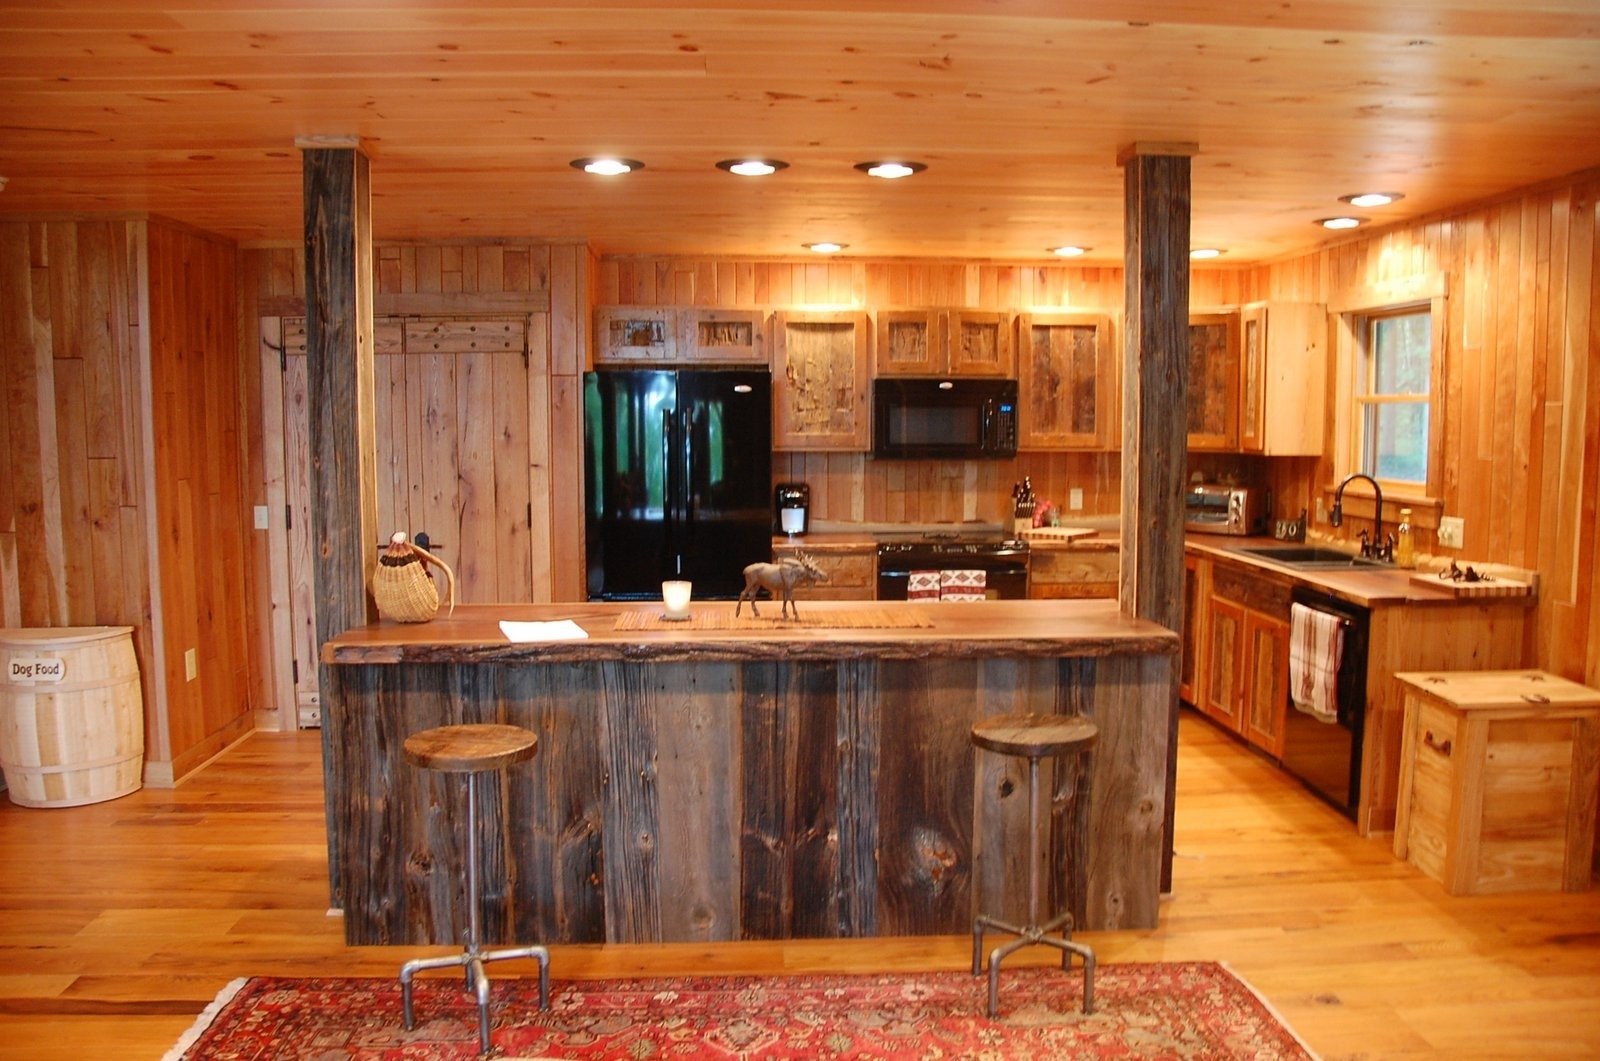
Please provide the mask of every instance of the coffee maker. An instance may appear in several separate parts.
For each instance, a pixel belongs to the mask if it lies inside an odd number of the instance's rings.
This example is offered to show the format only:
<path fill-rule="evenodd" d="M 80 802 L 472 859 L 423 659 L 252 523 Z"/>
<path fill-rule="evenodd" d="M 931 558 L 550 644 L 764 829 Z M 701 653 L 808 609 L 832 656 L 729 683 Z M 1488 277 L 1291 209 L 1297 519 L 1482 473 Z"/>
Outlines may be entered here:
<path fill-rule="evenodd" d="M 801 483 L 779 483 L 775 490 L 775 532 L 793 536 L 807 533 L 809 526 L 810 491 L 808 485 Z"/>

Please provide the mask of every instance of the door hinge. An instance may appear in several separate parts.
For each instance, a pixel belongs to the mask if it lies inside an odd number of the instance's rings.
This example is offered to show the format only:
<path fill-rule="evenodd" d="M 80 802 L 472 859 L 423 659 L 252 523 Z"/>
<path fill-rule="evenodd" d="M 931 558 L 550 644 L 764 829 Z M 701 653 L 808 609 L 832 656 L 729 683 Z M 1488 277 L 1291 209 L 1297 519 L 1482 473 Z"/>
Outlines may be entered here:
<path fill-rule="evenodd" d="M 298 659 L 291 659 L 292 683 L 297 685 L 299 681 L 299 676 Z"/>
<path fill-rule="evenodd" d="M 532 510 L 531 501 L 527 505 L 527 514 L 526 512 L 527 525 L 530 529 L 533 527 Z"/>
<path fill-rule="evenodd" d="M 286 530 L 292 530 L 293 528 L 292 514 L 293 510 L 291 505 L 286 504 L 285 508 Z"/>

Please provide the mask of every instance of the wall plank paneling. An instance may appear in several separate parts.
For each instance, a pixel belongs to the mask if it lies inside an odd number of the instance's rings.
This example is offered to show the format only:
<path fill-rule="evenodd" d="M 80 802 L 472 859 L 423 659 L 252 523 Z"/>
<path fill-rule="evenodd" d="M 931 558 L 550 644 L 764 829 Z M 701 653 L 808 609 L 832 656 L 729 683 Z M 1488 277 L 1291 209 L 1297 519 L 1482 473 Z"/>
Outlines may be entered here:
<path fill-rule="evenodd" d="M 1097 312 L 1120 321 L 1123 305 L 1122 268 L 931 261 L 827 261 L 719 260 L 614 256 L 599 260 L 595 288 L 596 304 L 761 309 L 905 309 L 927 307 L 1006 311 L 1050 311 Z M 858 453 L 783 453 L 774 455 L 774 481 L 805 481 L 811 485 L 815 519 L 851 522 L 1009 522 L 1011 484 L 1025 476 L 1032 478 L 1036 494 L 1066 507 L 1071 488 L 1084 491 L 1083 515 L 1115 516 L 1120 510 L 1120 454 L 1109 452 L 1024 453 L 1013 461 L 949 462 L 871 460 Z M 1192 273 L 1192 303 L 1198 306 L 1235 305 L 1254 298 L 1251 273 L 1241 269 L 1211 269 Z"/>
<path fill-rule="evenodd" d="M 1356 239 L 1263 267 L 1254 280 L 1266 297 L 1339 303 L 1361 289 L 1403 292 L 1436 277 L 1445 281 L 1443 512 L 1465 520 L 1464 560 L 1491 560 L 1537 569 L 1542 585 L 1529 663 L 1600 687 L 1600 545 L 1594 521 L 1600 492 L 1600 323 L 1596 232 L 1600 225 L 1600 170 L 1588 172 L 1454 214 Z M 1324 459 L 1270 464 L 1273 487 L 1281 498 L 1297 497 L 1314 510 L 1316 493 L 1334 484 L 1333 464 Z M 1420 549 L 1436 550 L 1431 528 L 1423 529 Z"/>
<path fill-rule="evenodd" d="M 147 782 L 169 785 L 252 725 L 246 581 L 250 560 L 242 503 L 244 387 L 240 375 L 234 245 L 156 220 L 64 220 L 0 225 L 0 367 L 6 386 L 0 423 L 0 620 L 13 628 L 109 624 L 133 626 L 144 694 Z M 184 651 L 196 650 L 197 677 L 186 680 Z"/>

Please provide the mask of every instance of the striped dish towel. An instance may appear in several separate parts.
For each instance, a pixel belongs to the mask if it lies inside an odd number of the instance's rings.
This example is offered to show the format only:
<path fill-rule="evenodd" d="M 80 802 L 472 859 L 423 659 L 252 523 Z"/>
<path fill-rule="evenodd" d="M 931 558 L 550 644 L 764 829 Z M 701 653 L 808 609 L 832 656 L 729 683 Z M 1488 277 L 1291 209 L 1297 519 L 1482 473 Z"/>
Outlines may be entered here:
<path fill-rule="evenodd" d="M 1340 617 L 1295 602 L 1291 608 L 1289 684 L 1291 702 L 1298 709 L 1323 722 L 1337 722 L 1337 677 L 1342 655 L 1344 629 Z"/>
<path fill-rule="evenodd" d="M 940 572 L 939 598 L 946 601 L 981 601 L 986 599 L 986 573 L 982 570 L 945 570 Z"/>
<path fill-rule="evenodd" d="M 940 600 L 940 572 L 931 570 L 914 570 L 909 572 L 907 588 L 907 600 L 911 602 L 926 603 Z"/>

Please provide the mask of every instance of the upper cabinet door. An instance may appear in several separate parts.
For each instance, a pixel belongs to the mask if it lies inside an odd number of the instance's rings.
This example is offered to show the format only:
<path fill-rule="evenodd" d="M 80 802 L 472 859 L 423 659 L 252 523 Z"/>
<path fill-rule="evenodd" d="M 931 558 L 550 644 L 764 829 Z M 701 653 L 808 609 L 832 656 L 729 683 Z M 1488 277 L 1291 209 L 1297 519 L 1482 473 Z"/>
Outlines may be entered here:
<path fill-rule="evenodd" d="M 1111 449 L 1116 429 L 1117 388 L 1111 353 L 1112 344 L 1108 319 L 1102 316 L 1073 314 L 1026 314 L 1019 316 L 1020 405 L 1019 449 Z"/>
<path fill-rule="evenodd" d="M 1235 312 L 1191 314 L 1189 319 L 1188 446 L 1190 450 L 1237 450 L 1239 435 L 1239 314 Z"/>
<path fill-rule="evenodd" d="M 1317 456 L 1323 452 L 1327 391 L 1328 316 L 1325 305 L 1317 303 L 1273 302 L 1244 306 L 1241 321 L 1242 353 L 1240 448 L 1246 452 L 1275 456 Z"/>
<path fill-rule="evenodd" d="M 773 314 L 773 450 L 828 451 L 865 451 L 870 448 L 869 379 L 869 331 L 865 312 L 780 312 Z"/>
<path fill-rule="evenodd" d="M 945 374 L 947 369 L 939 311 L 927 310 L 893 311 L 886 310 L 877 312 L 877 341 L 874 353 L 875 375 L 925 377 Z"/>
<path fill-rule="evenodd" d="M 1010 378 L 1016 374 L 1015 360 L 1012 341 L 1012 317 L 1010 313 L 989 311 L 950 310 L 946 315 L 949 370 L 952 375 Z"/>
<path fill-rule="evenodd" d="M 679 345 L 681 356 L 689 362 L 730 362 L 744 364 L 770 364 L 762 310 L 752 310 L 698 308 L 682 311 L 682 332 Z"/>
<path fill-rule="evenodd" d="M 595 310 L 594 360 L 598 363 L 668 362 L 676 359 L 679 324 L 676 310 L 670 307 L 602 306 Z"/>

